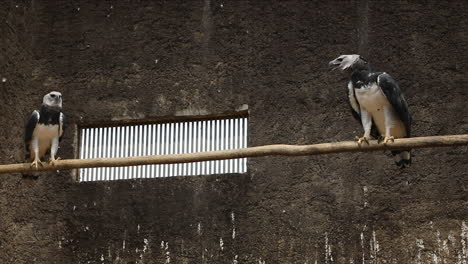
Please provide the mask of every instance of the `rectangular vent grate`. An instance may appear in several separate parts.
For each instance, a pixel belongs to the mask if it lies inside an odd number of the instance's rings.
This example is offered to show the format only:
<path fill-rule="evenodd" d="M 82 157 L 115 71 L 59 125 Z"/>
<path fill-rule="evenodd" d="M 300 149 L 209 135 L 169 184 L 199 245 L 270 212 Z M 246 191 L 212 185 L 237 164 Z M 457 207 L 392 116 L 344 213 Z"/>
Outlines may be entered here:
<path fill-rule="evenodd" d="M 152 155 L 158 155 L 188 153 L 243 148 L 247 147 L 248 117 L 237 118 L 179 122 L 172 122 L 148 124 L 86 128 L 81 128 L 80 150 L 79 155 L 80 159 L 124 157 Z M 218 174 L 235 173 L 245 173 L 247 169 L 247 158 L 216 161 L 209 161 L 189 163 L 154 165 L 147 165 L 127 167 L 87 168 L 79 170 L 80 181 L 101 181 L 140 178 L 154 178 L 176 176 L 184 176 Z"/>

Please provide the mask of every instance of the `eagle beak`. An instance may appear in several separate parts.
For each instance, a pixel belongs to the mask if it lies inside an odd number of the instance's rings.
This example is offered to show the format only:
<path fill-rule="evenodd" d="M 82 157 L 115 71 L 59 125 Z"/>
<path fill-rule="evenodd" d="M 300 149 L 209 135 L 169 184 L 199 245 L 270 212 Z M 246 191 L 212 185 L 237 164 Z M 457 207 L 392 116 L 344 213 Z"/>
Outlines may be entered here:
<path fill-rule="evenodd" d="M 336 59 L 329 62 L 329 71 L 332 71 L 338 68 L 341 64 L 339 61 L 338 63 Z"/>

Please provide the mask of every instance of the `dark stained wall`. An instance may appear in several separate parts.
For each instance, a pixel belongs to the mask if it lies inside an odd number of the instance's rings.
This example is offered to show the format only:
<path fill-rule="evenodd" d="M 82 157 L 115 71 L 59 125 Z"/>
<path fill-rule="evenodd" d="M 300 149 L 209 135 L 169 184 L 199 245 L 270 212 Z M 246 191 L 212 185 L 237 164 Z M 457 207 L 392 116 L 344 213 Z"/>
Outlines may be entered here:
<path fill-rule="evenodd" d="M 51 90 L 62 91 L 69 126 L 60 152 L 63 158 L 73 158 L 76 151 L 77 123 L 135 119 L 180 115 L 199 115 L 232 112 L 249 106 L 249 146 L 278 143 L 299 144 L 349 140 L 363 132 L 350 115 L 346 95 L 346 78 L 338 72 L 327 72 L 327 62 L 341 54 L 358 52 L 399 81 L 414 115 L 414 136 L 462 134 L 468 130 L 467 91 L 468 9 L 463 3 L 434 1 L 415 3 L 405 1 L 389 4 L 371 1 L 348 2 L 318 1 L 91 1 L 9 1 L 0 7 L 0 78 L 7 78 L 1 84 L 0 162 L 5 163 L 23 162 L 22 129 L 29 112 L 40 106 L 42 95 Z M 249 160 L 249 173 L 244 175 L 220 175 L 90 183 L 76 183 L 70 171 L 43 173 L 37 181 L 23 179 L 17 174 L 0 176 L 0 263 L 370 263 L 466 263 L 468 250 L 467 147 L 414 150 L 413 166 L 405 170 L 396 169 L 391 158 L 382 153 L 366 153 L 287 158 L 261 158 Z"/>

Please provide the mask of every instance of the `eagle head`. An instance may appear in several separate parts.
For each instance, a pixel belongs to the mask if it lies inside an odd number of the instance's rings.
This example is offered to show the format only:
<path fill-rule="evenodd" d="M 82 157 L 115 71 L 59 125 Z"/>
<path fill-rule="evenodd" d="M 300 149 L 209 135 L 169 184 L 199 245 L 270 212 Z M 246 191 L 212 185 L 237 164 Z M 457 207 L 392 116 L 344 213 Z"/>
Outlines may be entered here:
<path fill-rule="evenodd" d="M 62 108 L 62 95 L 61 93 L 56 91 L 52 91 L 44 96 L 43 99 L 43 104 L 49 106 L 53 107 L 57 107 Z"/>
<path fill-rule="evenodd" d="M 367 61 L 362 57 L 361 56 L 356 54 L 351 54 L 353 55 L 342 55 L 335 59 L 329 62 L 329 66 L 331 67 L 331 70 L 340 69 L 343 71 L 349 69 L 365 68 L 369 66 L 367 66 Z"/>

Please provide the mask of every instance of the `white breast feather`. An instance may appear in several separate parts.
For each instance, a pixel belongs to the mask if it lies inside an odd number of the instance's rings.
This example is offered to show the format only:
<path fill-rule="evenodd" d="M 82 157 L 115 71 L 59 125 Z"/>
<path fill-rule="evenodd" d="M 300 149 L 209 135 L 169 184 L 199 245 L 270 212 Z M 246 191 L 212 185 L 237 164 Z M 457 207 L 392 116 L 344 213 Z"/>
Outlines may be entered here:
<path fill-rule="evenodd" d="M 385 135 L 385 116 L 384 109 L 385 107 L 390 108 L 390 112 L 386 117 L 390 119 L 387 123 L 392 124 L 391 135 L 397 138 L 406 136 L 406 131 L 403 122 L 399 118 L 396 112 L 390 104 L 388 100 L 383 92 L 377 83 L 373 83 L 366 86 L 363 86 L 359 89 L 355 89 L 356 98 L 360 106 L 364 109 L 371 114 L 373 121 L 381 135 Z"/>
<path fill-rule="evenodd" d="M 54 138 L 60 137 L 61 134 L 59 130 L 59 125 L 49 125 L 37 124 L 34 130 L 33 134 L 33 138 L 37 138 L 38 142 L 39 150 L 39 157 L 43 157 L 47 151 L 48 150 L 50 149 L 52 140 Z"/>

